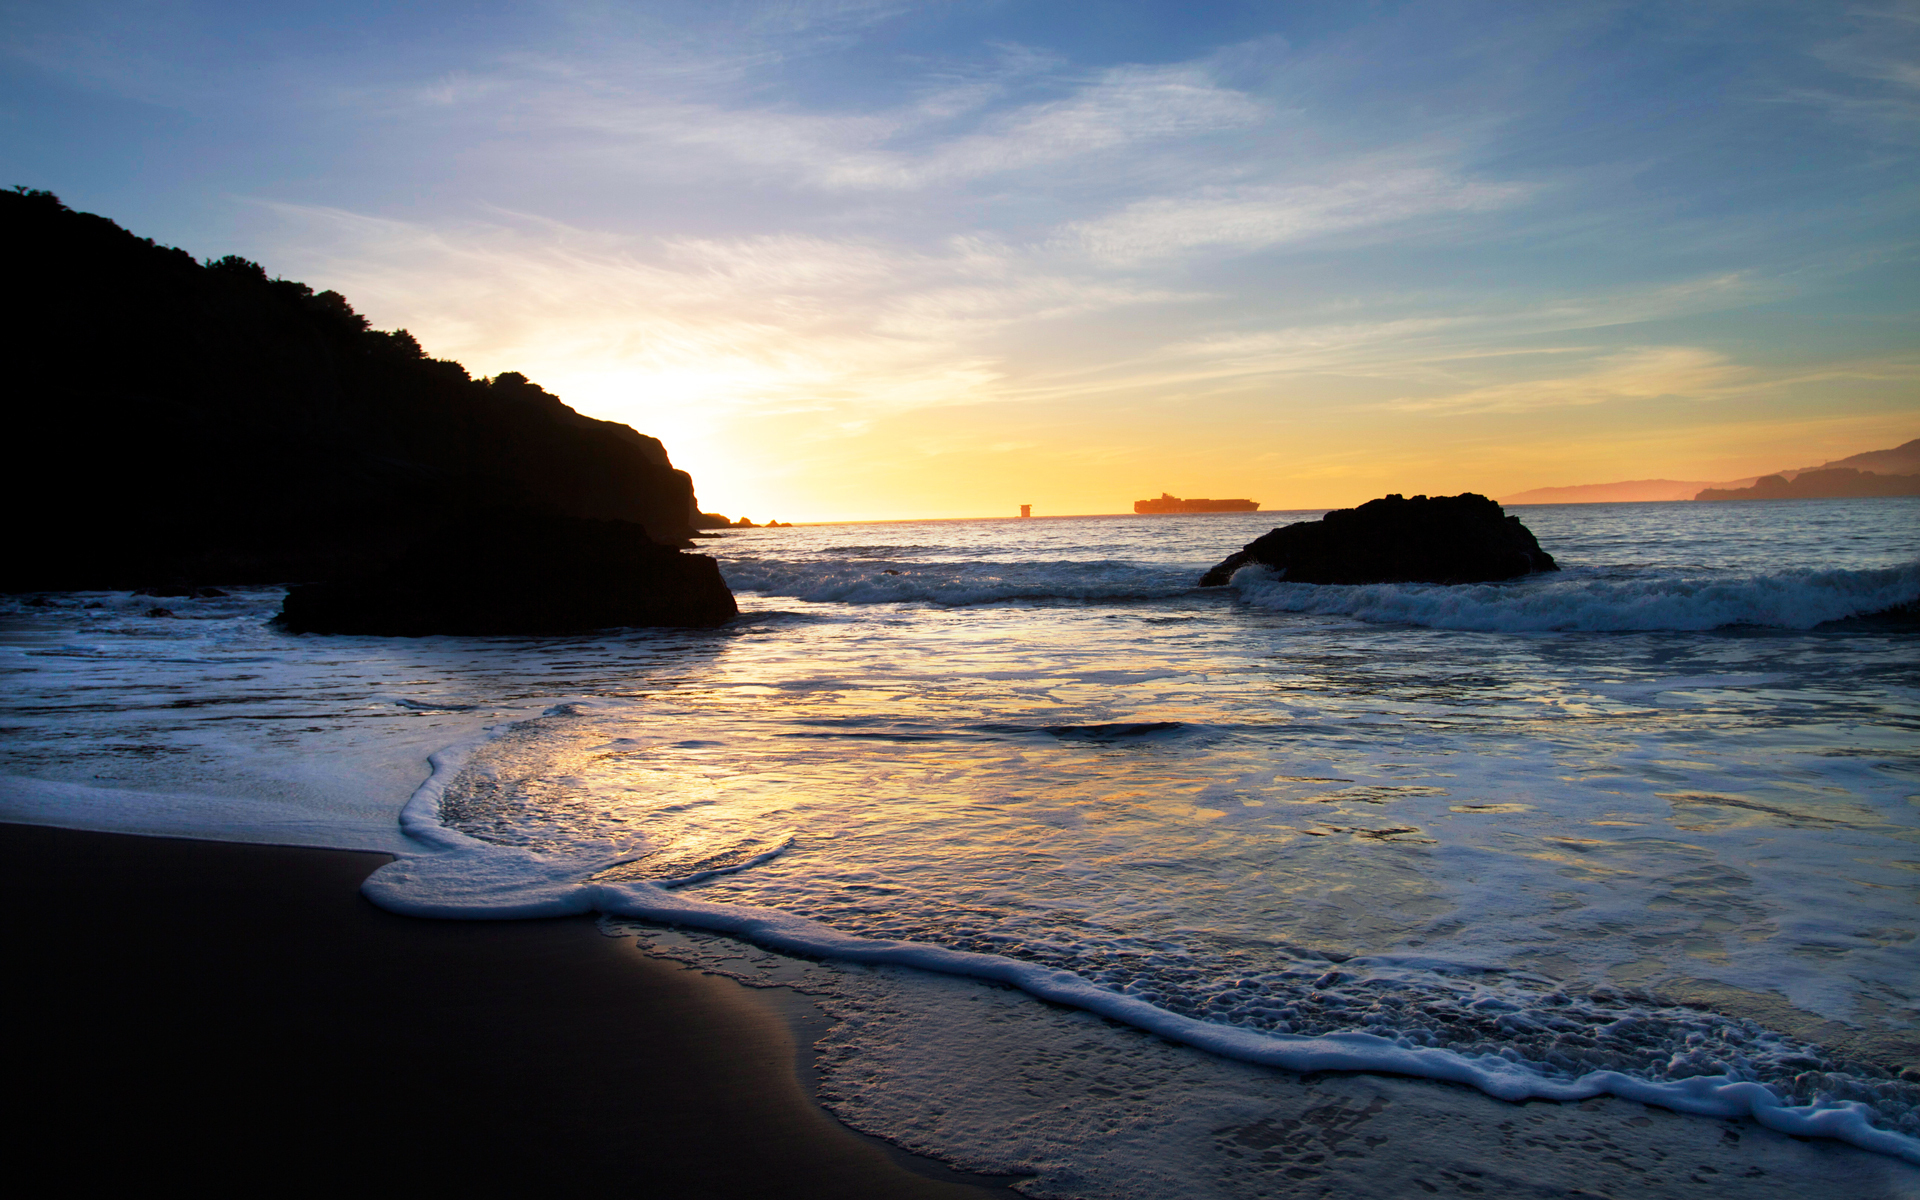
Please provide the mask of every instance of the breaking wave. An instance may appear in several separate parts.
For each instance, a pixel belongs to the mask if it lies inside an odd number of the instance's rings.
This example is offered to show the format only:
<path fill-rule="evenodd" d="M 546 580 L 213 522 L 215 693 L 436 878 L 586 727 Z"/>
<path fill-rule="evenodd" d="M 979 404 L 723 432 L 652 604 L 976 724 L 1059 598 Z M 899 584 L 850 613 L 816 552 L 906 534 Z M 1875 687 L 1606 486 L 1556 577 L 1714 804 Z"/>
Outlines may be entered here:
<path fill-rule="evenodd" d="M 1582 568 L 1505 583 L 1472 585 L 1401 584 L 1333 585 L 1291 583 L 1259 567 L 1244 568 L 1234 577 L 1231 595 L 1254 607 L 1283 612 L 1349 617 L 1368 622 L 1481 632 L 1703 631 L 1737 625 L 1802 630 L 1829 622 L 1887 612 L 1920 602 L 1920 561 L 1894 567 L 1858 569 L 1794 569 L 1759 575 L 1657 571 L 1639 573 Z M 1027 602 L 1132 602 L 1173 599 L 1196 594 L 1199 569 L 1118 561 L 790 561 L 739 558 L 721 564 L 730 586 L 740 591 L 816 602 L 961 606 Z"/>
<path fill-rule="evenodd" d="M 728 584 L 736 590 L 821 602 L 864 604 L 896 603 L 958 606 L 1025 601 L 1134 601 L 1175 598 L 1192 590 L 1196 572 L 1149 567 L 1121 561 L 928 562 L 881 560 L 786 561 L 734 558 L 721 563 Z"/>
<path fill-rule="evenodd" d="M 1261 568 L 1245 568 L 1234 577 L 1232 585 L 1244 602 L 1272 610 L 1351 617 L 1370 622 L 1415 625 L 1440 629 L 1493 632 L 1703 631 L 1732 626 L 1755 626 L 1802 630 L 1837 620 L 1883 613 L 1920 600 L 1920 561 L 1896 567 L 1872 569 L 1790 570 L 1758 576 L 1734 577 L 1678 573 L 1633 577 L 1576 570 L 1501 584 L 1473 585 L 1391 584 L 1345 586 L 1290 583 Z"/>
<path fill-rule="evenodd" d="M 1297 1071 L 1385 1071 L 1467 1084 L 1504 1100 L 1574 1100 L 1609 1094 L 1681 1112 L 1716 1117 L 1750 1116 L 1769 1128 L 1797 1136 L 1828 1138 L 1920 1163 L 1912 1085 L 1898 1079 L 1854 1077 L 1845 1065 L 1821 1061 L 1816 1050 L 1746 1022 L 1614 994 L 1581 995 L 1459 981 L 1447 988 L 1407 988 L 1394 969 L 1432 967 L 1422 960 L 1381 956 L 1372 988 L 1350 989 L 1362 958 L 1236 982 L 1230 999 L 1267 1017 L 1275 1003 L 1291 995 L 1290 1020 L 1235 1021 L 1249 1013 L 1187 1003 L 1154 987 L 1113 985 L 1052 964 L 911 940 L 866 937 L 779 909 L 701 900 L 686 889 L 715 875 L 752 869 L 786 851 L 788 839 L 742 846 L 693 862 L 669 854 L 656 864 L 635 853 L 551 853 L 477 838 L 444 822 L 442 809 L 476 749 L 512 730 L 511 725 L 432 757 L 434 773 L 405 806 L 401 827 L 427 852 L 402 856 L 365 880 L 363 893 L 390 911 L 425 917 L 477 919 L 524 918 L 597 913 L 726 933 L 769 949 L 861 964 L 890 964 L 998 982 L 1226 1057 Z M 1287 1032 L 1313 1006 L 1367 1010 L 1357 1022 L 1349 1011 L 1327 1032 Z"/>

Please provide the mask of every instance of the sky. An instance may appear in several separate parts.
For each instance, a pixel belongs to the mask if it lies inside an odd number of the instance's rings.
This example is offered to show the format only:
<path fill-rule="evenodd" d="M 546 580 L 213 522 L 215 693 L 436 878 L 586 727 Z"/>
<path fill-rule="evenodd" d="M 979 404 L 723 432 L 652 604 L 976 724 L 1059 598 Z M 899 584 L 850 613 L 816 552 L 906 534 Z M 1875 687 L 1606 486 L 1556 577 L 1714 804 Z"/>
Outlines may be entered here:
<path fill-rule="evenodd" d="M 579 409 L 661 437 L 708 509 L 764 521 L 1123 512 L 1147 495 L 1249 497 L 1271 510 L 1351 505 L 1388 492 L 1454 494 L 1659 477 L 1716 480 L 1814 464 L 1920 436 L 1915 149 L 1920 139 L 1920 3 L 1505 3 L 791 0 L 759 3 L 11 2 L 0 18 L 0 184 L 34 187 L 204 258 L 240 253 L 277 275 L 340 291 L 373 320 L 482 375 L 518 369 Z"/>

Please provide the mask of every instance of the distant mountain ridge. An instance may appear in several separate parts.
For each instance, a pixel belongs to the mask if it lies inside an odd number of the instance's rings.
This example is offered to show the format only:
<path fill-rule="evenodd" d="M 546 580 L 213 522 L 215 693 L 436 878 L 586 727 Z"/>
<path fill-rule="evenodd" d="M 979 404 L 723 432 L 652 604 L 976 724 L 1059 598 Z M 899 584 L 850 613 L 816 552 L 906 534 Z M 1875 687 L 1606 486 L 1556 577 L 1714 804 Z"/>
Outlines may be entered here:
<path fill-rule="evenodd" d="M 1655 479 L 1610 483 L 1538 488 L 1499 497 L 1501 504 L 1520 504 L 1643 502 L 1690 500 L 1700 491 L 1707 488 L 1746 486 L 1757 480 L 1757 476 L 1739 482 L 1690 481 Z"/>
<path fill-rule="evenodd" d="M 1791 481 L 1780 475 L 1763 476 L 1753 487 L 1737 489 L 1704 489 L 1694 499 L 1704 502 L 1791 499 L 1860 498 L 1920 495 L 1920 474 L 1883 474 L 1843 467 L 1801 472 Z"/>
<path fill-rule="evenodd" d="M 1537 488 L 1497 498 L 1503 504 L 1642 502 L 1692 500 L 1708 489 L 1726 492 L 1739 491 L 1755 487 L 1764 476 L 1756 475 L 1735 480 L 1713 481 L 1693 481 L 1656 479 L 1597 484 Z M 1848 468 L 1884 475 L 1920 473 L 1920 439 L 1914 439 L 1895 448 L 1864 452 L 1811 467 L 1796 468 L 1772 473 L 1788 482 L 1810 472 Z"/>
<path fill-rule="evenodd" d="M 1789 479 L 1809 471 L 1842 468 L 1847 468 L 1884 475 L 1895 474 L 1911 474 L 1920 472 L 1920 437 L 1895 448 L 1865 452 L 1822 464 L 1818 467 L 1777 473 Z"/>

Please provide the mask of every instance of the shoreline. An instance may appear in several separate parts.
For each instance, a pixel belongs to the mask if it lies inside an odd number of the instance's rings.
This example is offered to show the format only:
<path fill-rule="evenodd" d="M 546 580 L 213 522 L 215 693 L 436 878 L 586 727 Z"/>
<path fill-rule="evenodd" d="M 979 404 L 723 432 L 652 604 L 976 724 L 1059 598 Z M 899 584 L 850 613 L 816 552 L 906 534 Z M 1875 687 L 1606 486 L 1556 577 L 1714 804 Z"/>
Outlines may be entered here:
<path fill-rule="evenodd" d="M 799 991 L 837 1023 L 818 1038 L 816 1095 L 848 1124 L 883 1134 L 900 1145 L 981 1171 L 1033 1171 L 1021 1192 L 1051 1200 L 1282 1197 L 1396 1200 L 1427 1194 L 1474 1194 L 1485 1200 L 1539 1200 L 1550 1195 L 1677 1200 L 1731 1187 L 1748 1200 L 1793 1200 L 1841 1192 L 1861 1200 L 1920 1200 L 1920 1167 L 1830 1139 L 1793 1137 L 1743 1118 L 1696 1117 L 1607 1095 L 1576 1102 L 1498 1100 L 1468 1085 L 1375 1072 L 1317 1071 L 1304 1074 L 1223 1058 L 1081 1010 L 1040 1002 L 1015 988 L 908 968 L 798 959 L 697 929 L 615 920 L 608 931 L 635 938 L 643 949 L 763 988 Z"/>
<path fill-rule="evenodd" d="M 780 998 L 640 952 L 581 918 L 503 922 L 426 921 L 383 912 L 359 895 L 358 882 L 389 858 L 384 854 L 92 832 L 0 823 L 0 859 L 17 918 L 9 941 L 31 1036 L 15 1049 L 15 1077 L 35 1100 L 20 1142 L 37 1147 L 85 1128 L 93 1148 L 80 1171 L 109 1185 L 172 1179 L 249 1185 L 296 1172 L 307 1189 L 364 1187 L 370 1172 L 386 1184 L 552 1194 L 583 1187 L 640 1187 L 706 1196 L 981 1197 L 1009 1194 L 999 1181 L 962 1175 L 846 1128 L 801 1086 L 800 1051 Z"/>
<path fill-rule="evenodd" d="M 1025 992 L 1009 993 L 981 981 L 927 974 L 910 966 L 861 968 L 830 957 L 781 960 L 747 942 L 724 939 L 704 948 L 678 945 L 685 927 L 655 925 L 675 936 L 650 952 L 669 972 L 730 976 L 751 988 L 747 1000 L 725 994 L 693 1002 L 705 1010 L 745 1004 L 801 1033 L 785 1042 L 789 1073 L 801 1077 L 799 1108 L 823 1106 L 852 1129 L 870 1131 L 932 1158 L 992 1174 L 986 1182 L 1027 1179 L 1016 1186 L 1033 1196 L 1154 1200 L 1172 1194 L 1219 1196 L 1257 1194 L 1301 1172 L 1333 1178 L 1355 1199 L 1394 1196 L 1453 1172 L 1502 1197 L 1532 1196 L 1545 1180 L 1624 1187 L 1652 1171 L 1683 1192 L 1734 1165 L 1771 1175 L 1770 1189 L 1742 1194 L 1792 1196 L 1794 1186 L 1843 1178 L 1861 1198 L 1920 1200 L 1920 1177 L 1906 1158 L 1889 1165 L 1862 1161 L 1842 1143 L 1817 1149 L 1749 1122 L 1692 1117 L 1599 1097 L 1579 1103 L 1528 1102 L 1517 1107 L 1456 1085 L 1370 1073 L 1299 1076 L 1215 1057 L 1190 1045 L 1173 1046 L 1131 1025 L 1117 1025 L 1077 1008 L 1061 1012 Z M 607 680 L 653 680 L 664 689 L 694 683 L 693 702 L 721 700 L 710 712 L 736 712 L 735 693 L 723 689 L 759 675 L 727 670 L 711 643 L 645 636 L 584 642 L 518 641 L 481 644 L 352 640 L 307 643 L 258 635 L 243 623 L 253 601 L 239 597 L 208 604 L 209 624 L 56 618 L 59 609 L 20 609 L 17 710 L 21 740 L 10 749 L 9 766 L 27 773 L 0 778 L 8 821 L 132 835 L 143 859 L 163 854 L 154 839 L 243 840 L 259 851 L 306 845 L 333 859 L 363 858 L 367 861 L 339 889 L 350 898 L 360 877 L 406 841 L 394 815 L 421 791 L 423 763 L 466 746 L 489 731 L 534 724 L 540 717 L 592 716 L 600 701 L 616 711 L 636 698 L 607 688 Z M 285 1069 L 270 1076 L 230 1048 L 209 1083 L 197 1063 L 146 1046 L 178 1037 L 176 1027 L 143 1017 L 146 1009 L 167 997 L 176 958 L 186 961 L 185 975 L 206 977 L 201 1003 L 225 1002 L 224 991 L 254 992 L 250 961 L 199 971 L 205 947 L 149 948 L 151 932 L 197 921 L 142 916 L 149 894 L 169 887 L 79 853 L 52 887 L 20 888 L 16 899 L 82 896 L 104 879 L 130 900 L 125 909 L 64 915 L 64 932 L 45 935 L 52 953 L 29 957 L 29 977 L 72 971 L 92 953 L 103 927 L 133 929 L 112 943 L 112 954 L 131 954 L 147 973 L 127 988 L 124 970 L 95 970 L 63 1001 L 48 1000 L 25 1028 L 52 1028 L 58 1048 L 33 1059 L 29 1078 L 68 1087 L 67 1075 L 107 1080 L 106 1088 L 135 1092 L 142 1102 L 108 1110 L 69 1102 L 90 1125 L 110 1127 L 106 1140 L 115 1159 L 145 1159 L 182 1171 L 183 1156 L 159 1136 L 140 1132 L 120 1110 L 160 1113 L 187 1137 L 206 1139 L 206 1132 L 175 1111 L 186 1090 L 207 1088 L 255 1102 L 276 1114 L 271 1121 L 236 1099 L 209 1106 L 193 1095 L 194 1114 L 215 1113 L 203 1122 L 237 1145 L 265 1139 L 279 1148 L 268 1170 L 315 1157 L 292 1146 L 282 1122 L 332 1129 L 341 1123 L 327 1114 L 370 1103 L 358 1090 L 340 1089 L 332 1111 L 317 1100 L 285 1117 L 284 1093 L 333 1076 Z M 518 1137 L 516 1122 L 503 1118 L 475 1133 L 463 1129 L 477 1121 L 458 1106 L 474 1100 L 456 1093 L 449 1105 L 409 1107 L 393 1096 L 377 1097 L 388 1141 L 426 1123 L 416 1155 L 431 1165 L 434 1145 L 446 1140 L 493 1155 Z M 721 724 L 668 710 L 663 721 L 637 725 L 619 710 L 579 726 L 596 743 L 607 738 L 655 751 L 678 747 L 677 738 L 724 737 Z M 484 1011 L 462 1015 L 468 1043 L 494 1055 L 500 1022 L 510 1022 L 519 1000 L 487 1013 L 495 995 L 452 994 L 437 980 L 432 989 L 400 988 L 401 1003 L 435 1015 L 448 1003 Z M 1747 677 L 1696 676 L 1663 667 L 1598 680 L 1624 686 L 1626 699 L 1642 704 L 1668 685 L 1706 682 L 1748 687 Z M 366 1038 L 386 1050 L 378 1056 L 356 1044 L 336 1057 L 373 1062 L 352 1088 L 378 1087 L 391 1062 L 406 1066 L 413 1056 L 405 1037 Z M 136 1055 L 117 1045 L 83 1057 L 78 1071 L 59 1058 L 72 1052 L 61 1041 L 85 1047 L 103 1029 L 118 1032 L 130 1011 L 142 1018 L 122 1040 L 141 1047 Z M 560 1069 L 561 1089 L 546 1086 L 537 1073 L 519 1072 L 533 1084 L 517 1088 L 488 1079 L 468 1079 L 467 1090 L 522 1104 L 521 1097 L 571 1088 Z M 1359 1151 L 1348 1127 L 1336 1140 L 1293 1137 L 1336 1109 L 1367 1130 L 1367 1151 Z M 672 1019 L 655 1023 L 622 1015 L 603 1024 L 602 1045 L 649 1036 L 655 1028 L 685 1030 Z M 535 963 L 519 975 L 543 976 L 546 961 L 514 947 L 535 934 L 502 936 L 499 932 L 473 936 L 475 946 L 503 946 L 514 961 Z M 633 979 L 567 967 L 554 974 L 559 987 L 632 987 Z M 271 911 L 236 935 L 259 946 L 301 938 L 281 931 Z M 877 1140 L 866 1145 L 910 1171 L 950 1183 L 948 1174 Z M 548 943 L 577 942 L 581 917 L 529 922 Z M 530 1160 L 517 1168 L 474 1168 L 473 1181 L 486 1185 L 515 1170 L 547 1187 L 546 1167 Z M 648 1133 L 628 1149 L 654 1174 L 647 1154 L 660 1136 L 692 1145 L 647 1116 Z M 1598 1137 L 1624 1165 L 1606 1168 L 1572 1166 Z M 230 908 L 279 895 L 276 887 L 229 887 L 223 901 Z M 787 663 L 801 646 L 791 638 L 777 653 L 746 654 L 745 666 Z M 584 1166 L 578 1174 L 597 1187 L 631 1178 L 631 1160 L 599 1178 Z M 332 951 L 325 930 L 308 936 L 350 975 L 358 971 L 350 956 Z M 547 702 L 572 696 L 589 700 L 584 712 L 564 712 Z M 416 1036 L 440 1037 L 437 1018 L 415 1018 Z M 1610 700 L 1621 698 L 1589 678 L 1572 682 Z M 695 1178 L 692 1191 L 729 1195 L 738 1187 L 708 1185 Z M 1137 693 L 1157 702 L 1161 686 L 1177 698 L 1179 686 L 1156 684 Z M 132 1153 L 117 1144 L 129 1136 L 114 1124 L 124 1124 L 142 1141 Z M 698 1039 L 714 1014 L 704 1010 L 691 1034 L 667 1036 Z M 659 756 L 669 766 L 700 762 L 698 754 Z M 235 1152 L 224 1143 L 197 1156 L 217 1161 Z M 476 1072 L 486 1063 L 428 1069 L 436 1080 L 453 1068 Z M 753 833 L 755 809 L 745 804 L 738 825 Z M 736 1142 L 765 1140 L 750 1129 L 726 1134 Z M 720 1148 L 696 1151 L 711 1158 L 731 1158 L 731 1142 Z M 578 1140 L 553 1142 L 569 1158 L 577 1157 Z M 1449 822 L 1455 809 L 1433 809 L 1427 818 Z M 440 1182 L 429 1166 L 418 1166 L 420 1182 Z M 357 1132 L 319 1140 L 346 1143 L 367 1135 Z M 1289 1151 L 1267 1142 L 1287 1129 Z M 642 1063 L 642 1087 L 660 1090 Z M 651 719 L 663 710 L 651 705 L 633 711 Z M 744 970 L 740 964 L 764 957 L 770 965 Z M 756 1195 L 767 1186 L 757 1181 L 739 1186 Z M 1228 1190 L 1214 1192 L 1194 1182 L 1203 1178 Z M 1090 707 L 1081 719 L 1102 720 L 1106 714 Z M 36 870 L 31 852 L 11 857 Z M 93 1007 L 72 1013 L 74 996 Z M 492 960 L 496 954 L 481 948 L 472 957 Z M 981 761 L 969 755 L 967 767 L 984 771 Z M 15 936 L 30 942 L 41 935 L 29 930 Z M 538 1121 L 566 1124 L 537 1110 Z M 1083 661 L 1070 653 L 1059 660 L 1070 665 Z M 812 987 L 789 981 L 804 973 Z M 1739 1140 L 1723 1147 L 1723 1130 Z M 611 933 L 616 922 L 602 922 L 600 932 Z M 729 1111 L 718 1122 L 737 1124 Z M 1016 1087 L 1008 1064 L 1018 1064 Z M 1374 1150 L 1375 1138 L 1392 1147 Z"/>
<path fill-rule="evenodd" d="M 1831 1141 L 1790 1138 L 1741 1120 L 1688 1117 L 1616 1099 L 1508 1104 L 1459 1085 L 1369 1073 L 1291 1073 L 1225 1060 L 1004 988 L 898 968 L 857 971 L 853 989 L 821 983 L 843 969 L 774 955 L 714 934 L 606 935 L 588 917 L 440 922 L 389 914 L 359 896 L 357 884 L 388 855 L 0 824 L 0 864 L 17 913 L 9 947 L 25 1000 L 15 1075 L 33 1102 L 22 1145 L 65 1145 L 76 1127 L 91 1135 L 84 1174 L 112 1186 L 180 1179 L 204 1188 L 278 1186 L 318 1192 L 381 1186 L 483 1194 L 624 1188 L 650 1194 L 951 1200 L 1010 1195 L 1015 1175 L 967 1175 L 848 1126 L 822 1106 L 928 1153 L 958 1152 L 980 1170 L 1038 1169 L 1035 1196 L 1318 1195 L 1327 1187 L 1372 1200 L 1448 1183 L 1505 1200 L 1552 1194 L 1669 1196 L 1735 1181 L 1745 1196 L 1786 1198 L 1823 1179 L 1867 1200 L 1912 1200 L 1912 1167 Z"/>

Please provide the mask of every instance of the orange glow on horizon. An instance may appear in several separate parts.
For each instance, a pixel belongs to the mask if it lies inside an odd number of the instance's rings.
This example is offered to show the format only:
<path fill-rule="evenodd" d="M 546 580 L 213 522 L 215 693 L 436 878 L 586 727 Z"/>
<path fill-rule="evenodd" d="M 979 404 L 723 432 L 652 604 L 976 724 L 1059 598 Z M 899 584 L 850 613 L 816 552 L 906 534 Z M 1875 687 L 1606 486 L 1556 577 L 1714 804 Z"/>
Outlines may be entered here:
<path fill-rule="evenodd" d="M 947 259 L 889 259 L 873 246 L 786 237 L 700 242 L 608 237 L 549 227 L 490 226 L 458 238 L 402 223 L 281 205 L 281 212 L 337 246 L 307 277 L 344 292 L 381 327 L 408 327 L 432 354 L 459 360 L 477 375 L 519 370 L 585 414 L 628 424 L 663 441 L 676 464 L 691 473 L 706 511 L 790 522 L 989 517 L 1032 503 L 1037 514 L 1129 513 L 1135 500 L 1161 494 L 1253 498 L 1267 511 L 1347 507 L 1390 492 L 1503 496 L 1534 488 L 1656 478 L 1717 481 L 1806 466 L 1902 443 L 1920 432 L 1920 362 L 1896 356 L 1760 364 L 1684 341 L 1623 343 L 1596 336 L 1594 323 L 1742 301 L 1741 283 L 1720 278 L 1596 299 L 1545 315 L 1523 305 L 1493 316 L 1293 324 L 1234 337 L 1161 333 L 1137 312 L 1174 313 L 1190 300 L 1087 283 L 1090 293 L 1022 280 L 1017 255 L 958 247 Z M 860 291 L 882 286 L 922 288 L 875 300 Z"/>

